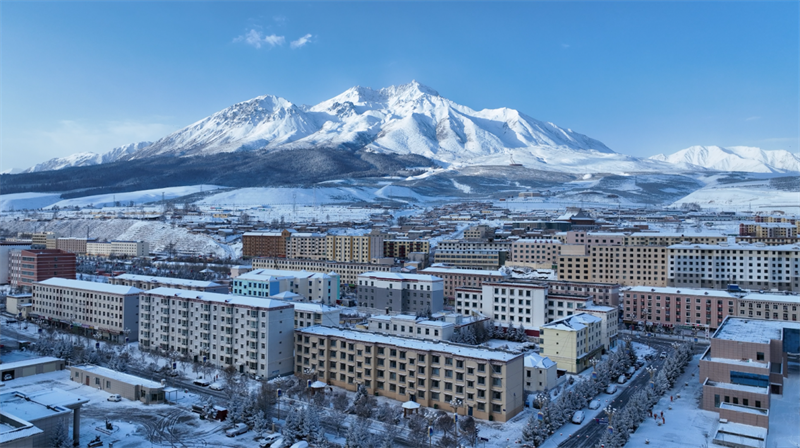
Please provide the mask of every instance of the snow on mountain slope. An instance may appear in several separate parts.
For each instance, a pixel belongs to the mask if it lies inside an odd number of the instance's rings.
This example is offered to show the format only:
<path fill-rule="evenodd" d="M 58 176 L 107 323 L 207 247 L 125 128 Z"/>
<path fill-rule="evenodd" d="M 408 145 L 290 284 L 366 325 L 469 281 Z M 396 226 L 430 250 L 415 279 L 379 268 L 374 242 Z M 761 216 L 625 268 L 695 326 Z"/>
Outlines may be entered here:
<path fill-rule="evenodd" d="M 23 171 L 23 173 L 28 173 L 44 171 L 57 170 L 70 167 L 84 166 L 88 166 L 112 162 L 126 158 L 137 151 L 150 145 L 152 142 L 141 142 L 137 143 L 133 143 L 115 148 L 108 152 L 101 155 L 91 152 L 85 152 L 73 154 L 62 158 L 54 158 L 36 165 Z"/>
<path fill-rule="evenodd" d="M 735 171 L 765 173 L 800 172 L 800 156 L 784 150 L 763 150 L 759 148 L 742 146 L 721 147 L 717 146 L 692 146 L 667 156 L 663 154 L 649 157 L 653 160 L 671 163 L 691 169 L 701 168 L 718 171 Z"/>
<path fill-rule="evenodd" d="M 448 100 L 432 89 L 415 82 L 376 90 L 364 87 L 354 87 L 335 97 L 313 106 L 299 106 L 276 96 L 262 96 L 229 107 L 159 140 L 149 147 L 135 153 L 131 158 L 142 158 L 162 155 L 189 156 L 258 149 L 275 150 L 322 147 L 361 148 L 381 153 L 416 154 L 436 160 L 444 166 L 459 165 L 520 163 L 526 166 L 549 170 L 577 172 L 659 170 L 671 170 L 670 165 L 654 161 L 647 161 L 615 153 L 601 142 L 557 125 L 536 120 L 512 109 L 505 108 L 476 111 Z"/>

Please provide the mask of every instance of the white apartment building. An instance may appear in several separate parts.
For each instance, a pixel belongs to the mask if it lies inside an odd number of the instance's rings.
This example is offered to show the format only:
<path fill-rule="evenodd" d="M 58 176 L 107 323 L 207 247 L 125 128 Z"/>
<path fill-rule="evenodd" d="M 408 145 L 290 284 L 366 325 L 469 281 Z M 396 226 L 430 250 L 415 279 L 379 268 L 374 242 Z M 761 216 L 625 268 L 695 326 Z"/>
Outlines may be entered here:
<path fill-rule="evenodd" d="M 525 354 L 524 363 L 525 374 L 524 377 L 524 391 L 531 393 L 554 389 L 558 385 L 557 364 L 548 358 L 534 353 Z"/>
<path fill-rule="evenodd" d="M 293 352 L 294 312 L 293 305 L 284 301 L 169 288 L 157 288 L 142 293 L 141 306 L 140 346 L 146 350 L 176 351 L 197 361 L 206 361 L 220 368 L 233 366 L 241 373 L 258 374 L 268 378 L 293 373 Z"/>
<path fill-rule="evenodd" d="M 768 246 L 763 243 L 749 244 L 721 244 L 676 244 L 668 247 L 669 260 L 667 277 L 669 286 L 680 287 L 726 289 L 728 284 L 738 284 L 742 289 L 791 291 L 800 292 L 800 244 Z"/>
<path fill-rule="evenodd" d="M 383 258 L 383 243 L 387 235 L 375 233 L 371 234 L 358 236 L 338 235 L 328 235 L 326 241 L 326 259 L 341 262 L 370 263 L 372 259 Z"/>
<path fill-rule="evenodd" d="M 148 290 L 163 287 L 168 287 L 182 289 L 222 293 L 224 294 L 228 292 L 228 287 L 211 281 L 193 280 L 177 278 L 129 274 L 122 274 L 109 279 L 110 284 L 117 285 L 132 286 L 144 290 Z"/>
<path fill-rule="evenodd" d="M 142 291 L 137 288 L 61 278 L 52 278 L 33 284 L 33 300 L 30 314 L 33 318 L 40 319 L 64 328 L 80 328 L 86 334 L 123 343 L 126 337 L 131 341 L 137 340 L 139 335 L 139 296 Z"/>
<path fill-rule="evenodd" d="M 134 257 L 146 257 L 150 255 L 149 248 L 149 243 L 145 241 L 111 241 L 111 254 L 116 255 Z"/>
<path fill-rule="evenodd" d="M 507 282 L 494 282 L 484 283 L 480 290 L 476 288 L 456 288 L 456 312 L 468 316 L 478 313 L 491 317 L 496 325 L 506 327 L 511 325 L 524 327 L 529 336 L 539 336 L 538 329 L 546 323 L 547 315 L 547 285 L 543 284 L 516 282 L 511 281 Z"/>
<path fill-rule="evenodd" d="M 310 301 L 328 304 L 334 304 L 339 299 L 340 291 L 340 276 L 333 271 L 328 274 L 304 271 L 289 271 L 273 269 L 256 269 L 239 276 L 232 283 L 231 292 L 235 294 L 253 297 L 265 297 L 274 296 L 282 292 L 290 292 L 301 295 Z"/>
<path fill-rule="evenodd" d="M 326 305 L 319 303 L 295 302 L 289 302 L 294 308 L 294 328 L 301 328 L 318 325 L 334 327 L 338 327 L 340 323 L 340 308 Z"/>
<path fill-rule="evenodd" d="M 579 373 L 587 368 L 590 364 L 589 360 L 600 354 L 604 345 L 602 338 L 602 319 L 586 313 L 579 313 L 543 325 L 540 329 L 540 355 L 545 356 L 556 362 L 559 368 L 564 369 L 571 373 Z"/>
<path fill-rule="evenodd" d="M 580 309 L 580 311 L 593 315 L 601 319 L 602 331 L 601 336 L 603 341 L 604 349 L 607 351 L 616 346 L 618 336 L 619 322 L 619 308 L 600 305 L 589 304 L 584 308 Z"/>
<path fill-rule="evenodd" d="M 368 330 L 373 333 L 378 333 L 390 335 L 434 340 L 449 341 L 455 331 L 456 325 L 451 322 L 432 320 L 425 318 L 419 318 L 413 315 L 401 315 L 379 315 L 368 317 Z"/>

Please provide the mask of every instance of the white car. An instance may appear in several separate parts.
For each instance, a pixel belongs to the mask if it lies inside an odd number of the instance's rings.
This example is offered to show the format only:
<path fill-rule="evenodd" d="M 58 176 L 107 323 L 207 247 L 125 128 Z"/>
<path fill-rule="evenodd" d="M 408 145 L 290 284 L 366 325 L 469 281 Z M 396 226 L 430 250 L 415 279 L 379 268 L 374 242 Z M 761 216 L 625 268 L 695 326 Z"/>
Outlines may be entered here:
<path fill-rule="evenodd" d="M 663 351 L 660 354 L 660 358 L 664 359 L 665 358 L 667 357 L 667 353 Z"/>
<path fill-rule="evenodd" d="M 226 436 L 229 437 L 235 437 L 242 434 L 246 433 L 249 429 L 247 425 L 243 423 L 238 423 L 232 428 L 227 430 L 226 432 Z"/>
<path fill-rule="evenodd" d="M 617 386 L 613 384 L 611 384 L 605 389 L 605 393 L 608 394 L 613 394 L 617 392 Z"/>
<path fill-rule="evenodd" d="M 274 434 L 269 434 L 265 435 L 261 441 L 259 443 L 259 447 L 261 448 L 265 448 L 269 447 L 282 437 L 283 436 L 279 433 L 272 433 Z"/>
<path fill-rule="evenodd" d="M 201 378 L 196 378 L 198 379 L 194 380 L 193 384 L 203 387 L 209 386 L 211 384 L 208 380 Z"/>
<path fill-rule="evenodd" d="M 120 394 L 111 394 L 107 399 L 107 401 L 116 402 L 120 402 L 121 400 L 122 399 Z"/>
<path fill-rule="evenodd" d="M 600 408 L 601 404 L 602 403 L 598 400 L 593 400 L 589 403 L 588 408 L 591 410 L 595 410 Z"/>
<path fill-rule="evenodd" d="M 209 389 L 213 390 L 220 391 L 224 390 L 224 385 L 220 383 L 215 383 L 217 382 L 213 383 L 209 386 Z"/>
<path fill-rule="evenodd" d="M 582 410 L 577 410 L 573 415 L 571 421 L 576 424 L 580 424 L 584 421 L 585 417 L 585 412 Z"/>

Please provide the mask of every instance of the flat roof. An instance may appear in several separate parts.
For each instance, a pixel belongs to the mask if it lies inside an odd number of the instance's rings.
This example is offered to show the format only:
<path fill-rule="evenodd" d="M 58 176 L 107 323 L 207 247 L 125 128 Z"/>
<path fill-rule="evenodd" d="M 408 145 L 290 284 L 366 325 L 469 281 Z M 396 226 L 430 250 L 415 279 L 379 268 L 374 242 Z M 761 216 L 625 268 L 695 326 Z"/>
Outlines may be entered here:
<path fill-rule="evenodd" d="M 796 304 L 800 304 L 800 295 L 794 294 L 763 293 L 749 293 L 740 298 L 743 300 L 751 300 L 764 301 L 779 302 Z"/>
<path fill-rule="evenodd" d="M 758 394 L 769 394 L 769 389 L 766 387 L 761 387 L 745 385 L 722 382 L 714 381 L 710 380 L 706 380 L 704 384 L 708 386 L 740 391 Z"/>
<path fill-rule="evenodd" d="M 371 271 L 359 274 L 359 277 L 364 277 L 389 280 L 398 280 L 402 281 L 406 280 L 413 281 L 424 281 L 439 282 L 444 281 L 440 278 L 435 276 L 419 274 L 409 274 L 403 273 L 403 274 L 391 272 L 381 272 Z"/>
<path fill-rule="evenodd" d="M 634 286 L 627 289 L 627 291 L 641 293 L 679 294 L 727 298 L 733 299 L 737 297 L 727 292 L 719 290 L 707 289 L 666 287 Z"/>
<path fill-rule="evenodd" d="M 164 297 L 176 297 L 182 299 L 198 300 L 226 305 L 241 306 L 246 306 L 269 309 L 272 308 L 292 307 L 292 303 L 280 300 L 217 293 L 201 291 L 196 291 L 163 287 L 159 287 L 145 292 L 145 294 L 156 295 Z"/>
<path fill-rule="evenodd" d="M 285 270 L 271 269 L 256 269 L 243 274 L 237 277 L 237 280 L 245 280 L 262 281 L 267 280 L 272 277 L 279 278 L 293 277 L 294 278 L 323 278 L 330 277 L 330 274 L 326 274 L 302 270 L 300 271 Z"/>
<path fill-rule="evenodd" d="M 8 370 L 37 365 L 52 362 L 66 362 L 60 358 L 52 357 L 39 357 L 15 362 L 7 363 L 0 364 L 0 369 L 4 370 Z"/>
<path fill-rule="evenodd" d="M 733 244 L 729 243 L 725 245 L 707 244 L 677 244 L 668 246 L 669 249 L 690 249 L 713 250 L 742 250 L 749 251 L 754 250 L 777 251 L 800 251 L 800 244 L 796 243 L 792 244 L 778 245 L 772 246 L 762 245 L 758 243 L 754 244 Z"/>
<path fill-rule="evenodd" d="M 747 319 L 729 316 L 723 322 L 711 338 L 716 339 L 729 340 L 765 344 L 769 344 L 771 340 L 782 340 L 784 328 L 800 329 L 800 322 L 779 321 L 771 320 Z"/>
<path fill-rule="evenodd" d="M 308 335 L 340 337 L 346 339 L 369 343 L 384 344 L 411 349 L 426 351 L 433 351 L 479 359 L 507 362 L 523 355 L 515 354 L 482 348 L 462 346 L 441 341 L 430 341 L 419 339 L 409 338 L 392 335 L 385 335 L 368 332 L 352 330 L 344 330 L 336 328 L 317 326 L 299 328 L 294 331 Z"/>
<path fill-rule="evenodd" d="M 141 385 L 152 389 L 157 388 L 163 388 L 164 386 L 160 383 L 136 376 L 102 367 L 93 365 L 76 365 L 70 366 L 70 370 L 74 368 L 93 373 L 104 377 L 109 378 L 129 384 L 134 385 Z"/>
<path fill-rule="evenodd" d="M 467 275 L 476 275 L 497 276 L 506 277 L 509 275 L 497 270 L 490 270 L 468 269 L 451 268 L 435 267 L 431 267 L 418 271 L 424 273 L 450 274 Z"/>
<path fill-rule="evenodd" d="M 588 324 L 602 322 L 602 319 L 593 315 L 582 312 L 574 315 L 565 317 L 546 324 L 542 325 L 541 329 L 551 329 L 569 331 L 578 331 L 584 329 Z"/>
<path fill-rule="evenodd" d="M 199 287 L 216 287 L 221 285 L 215 282 L 207 281 L 192 280 L 179 278 L 163 277 L 142 275 L 130 274 L 122 274 L 112 278 L 126 280 L 175 285 L 179 285 Z"/>
<path fill-rule="evenodd" d="M 124 295 L 140 294 L 142 290 L 137 288 L 121 285 L 112 285 L 104 283 L 60 278 L 55 277 L 36 283 L 38 285 L 86 290 L 102 293 Z"/>

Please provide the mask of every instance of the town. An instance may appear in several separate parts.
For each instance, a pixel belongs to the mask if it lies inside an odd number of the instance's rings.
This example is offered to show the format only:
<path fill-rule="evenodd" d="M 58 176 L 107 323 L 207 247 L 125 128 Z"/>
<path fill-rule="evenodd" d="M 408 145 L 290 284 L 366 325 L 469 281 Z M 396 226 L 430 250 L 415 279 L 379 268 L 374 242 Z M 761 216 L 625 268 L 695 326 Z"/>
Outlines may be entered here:
<path fill-rule="evenodd" d="M 517 447 L 682 446 L 687 438 L 730 447 L 793 446 L 800 436 L 792 418 L 797 415 L 800 386 L 800 256 L 800 219 L 783 211 L 705 211 L 696 206 L 659 209 L 598 205 L 539 207 L 528 192 L 499 200 L 444 203 L 424 208 L 399 204 L 353 205 L 304 221 L 266 215 L 264 206 L 199 207 L 167 200 L 139 207 L 119 203 L 65 210 L 5 211 L 0 254 L 0 278 L 4 283 L 0 446 L 168 446 L 377 447 Z M 141 233 L 139 240 L 91 237 L 107 223 L 127 220 L 172 229 L 171 235 Z M 92 229 L 86 237 L 61 233 L 72 228 Z M 179 234 L 205 239 L 174 244 Z M 229 247 L 217 253 L 204 251 L 212 243 Z"/>

